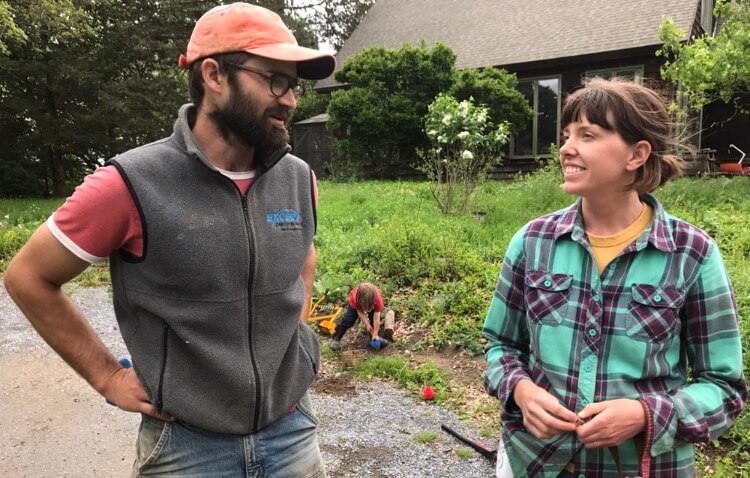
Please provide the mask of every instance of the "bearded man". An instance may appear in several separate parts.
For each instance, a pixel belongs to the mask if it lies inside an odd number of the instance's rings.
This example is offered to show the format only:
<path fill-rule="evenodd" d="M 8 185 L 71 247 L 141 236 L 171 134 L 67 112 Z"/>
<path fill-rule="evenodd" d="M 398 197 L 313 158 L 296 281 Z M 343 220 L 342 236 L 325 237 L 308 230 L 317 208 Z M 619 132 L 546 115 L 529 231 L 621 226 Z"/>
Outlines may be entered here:
<path fill-rule="evenodd" d="M 41 336 L 98 392 L 123 410 L 142 414 L 133 476 L 268 476 L 318 477 L 326 475 L 316 436 L 317 420 L 311 410 L 308 389 L 319 367 L 319 346 L 315 335 L 305 323 L 315 269 L 316 185 L 310 166 L 290 154 L 286 124 L 296 106 L 297 78 L 322 79 L 334 72 L 333 56 L 300 46 L 276 13 L 254 5 L 237 3 L 212 9 L 197 21 L 185 55 L 178 62 L 188 73 L 191 103 L 180 108 L 172 136 L 114 157 L 84 180 L 71 197 L 38 229 L 9 265 L 4 279 L 8 291 Z M 125 369 L 99 339 L 80 309 L 61 291 L 61 286 L 81 273 L 89 264 L 109 260 L 115 313 L 134 366 Z"/>

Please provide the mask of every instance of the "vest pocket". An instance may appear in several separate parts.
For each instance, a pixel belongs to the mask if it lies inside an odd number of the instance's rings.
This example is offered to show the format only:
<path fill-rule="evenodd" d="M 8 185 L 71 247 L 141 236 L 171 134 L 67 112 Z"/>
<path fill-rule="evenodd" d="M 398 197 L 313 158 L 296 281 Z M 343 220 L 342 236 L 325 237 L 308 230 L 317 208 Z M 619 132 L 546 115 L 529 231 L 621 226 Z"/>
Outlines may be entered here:
<path fill-rule="evenodd" d="M 629 313 L 626 319 L 626 334 L 635 340 L 650 342 L 661 342 L 675 334 L 679 311 L 684 302 L 684 294 L 674 286 L 659 286 L 647 284 L 632 284 L 632 298 L 629 308 Z"/>
<path fill-rule="evenodd" d="M 531 320 L 543 324 L 556 326 L 562 323 L 567 311 L 569 291 L 572 281 L 572 276 L 567 274 L 559 274 L 538 270 L 534 270 L 527 273 L 525 280 L 526 285 L 525 298 L 527 313 Z"/>

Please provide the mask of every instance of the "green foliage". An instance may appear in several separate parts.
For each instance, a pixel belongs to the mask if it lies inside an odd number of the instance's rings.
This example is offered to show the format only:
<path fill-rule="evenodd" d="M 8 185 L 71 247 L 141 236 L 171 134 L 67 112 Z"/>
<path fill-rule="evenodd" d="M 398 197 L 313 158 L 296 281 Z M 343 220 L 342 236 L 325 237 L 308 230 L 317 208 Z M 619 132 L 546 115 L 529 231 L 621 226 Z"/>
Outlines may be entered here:
<path fill-rule="evenodd" d="M 43 223 L 60 204 L 60 200 L 0 200 L 0 274 L 4 271 L 9 261 L 17 252 L 41 223 Z"/>
<path fill-rule="evenodd" d="M 420 444 L 430 444 L 434 442 L 438 439 L 439 434 L 438 436 L 437 432 L 431 431 L 426 431 L 417 433 L 413 437 L 413 441 Z"/>
<path fill-rule="evenodd" d="M 25 39 L 25 34 L 16 24 L 13 18 L 10 6 L 7 1 L 0 1 L 0 55 L 4 55 L 8 53 L 8 49 L 5 43 L 12 42 L 23 42 Z"/>
<path fill-rule="evenodd" d="M 315 30 L 320 38 L 324 39 L 337 52 L 359 23 L 374 2 L 374 0 L 324 0 L 314 2 L 316 8 L 308 9 L 307 16 L 311 21 L 311 25 Z"/>
<path fill-rule="evenodd" d="M 376 47 L 366 49 L 346 61 L 343 68 L 336 74 L 336 81 L 347 84 L 349 88 L 333 91 L 328 111 L 331 116 L 330 125 L 338 131 L 332 143 L 337 156 L 335 161 L 343 162 L 343 166 L 333 165 L 333 169 L 346 172 L 357 177 L 389 177 L 413 174 L 418 151 L 427 149 L 429 141 L 422 128 L 429 106 L 440 93 L 454 96 L 460 100 L 472 100 L 478 105 L 487 105 L 489 117 L 496 126 L 508 122 L 506 128 L 522 130 L 533 115 L 528 103 L 518 90 L 515 76 L 493 67 L 481 71 L 467 70 L 456 73 L 454 67 L 456 56 L 450 48 L 438 42 L 429 50 L 424 43 L 417 47 L 405 44 L 398 50 Z"/>
<path fill-rule="evenodd" d="M 0 197 L 67 195 L 83 176 L 115 154 L 169 135 L 179 106 L 188 100 L 186 74 L 176 66 L 178 53 L 184 52 L 196 20 L 204 13 L 221 2 L 217 0 L 128 0 L 29 0 L 21 2 L 0 1 L 0 127 L 3 134 L 3 150 L 0 156 Z M 294 16 L 295 6 L 291 0 L 263 0 L 254 2 L 278 12 L 302 45 L 317 46 L 316 33 L 306 20 Z M 326 0 L 326 4 L 335 4 L 341 0 Z"/>
<path fill-rule="evenodd" d="M 476 106 L 471 98 L 460 102 L 451 96 L 440 94 L 429 106 L 425 121 L 425 132 L 432 146 L 427 150 L 419 152 L 423 162 L 418 167 L 427 177 L 431 185 L 431 191 L 441 211 L 446 214 L 455 213 L 462 214 L 466 213 L 474 198 L 477 186 L 484 180 L 491 169 L 501 162 L 500 149 L 508 142 L 508 123 L 501 123 L 497 127 L 489 119 L 488 107 Z"/>
<path fill-rule="evenodd" d="M 456 73 L 454 84 L 448 93 L 460 101 L 472 98 L 476 104 L 487 106 L 489 111 L 489 120 L 496 125 L 508 122 L 510 132 L 523 131 L 532 118 L 534 113 L 524 95 L 517 90 L 518 83 L 515 75 L 501 69 L 493 67 L 489 67 L 480 70 L 470 69 L 461 70 Z"/>
<path fill-rule="evenodd" d="M 32 0 L 12 6 L 16 24 L 25 32 L 26 41 L 9 45 L 8 55 L 0 57 L 0 88 L 4 93 L 0 98 L 0 128 L 10 134 L 0 158 L 0 170 L 13 172 L 13 178 L 24 178 L 25 189 L 19 189 L 12 179 L 0 176 L 0 189 L 3 195 L 66 195 L 82 177 L 105 159 L 116 153 L 168 134 L 176 108 L 185 98 L 185 81 L 176 65 L 175 52 L 182 51 L 197 16 L 196 6 L 177 5 L 177 0 L 162 2 L 135 0 L 131 2 L 68 0 L 59 1 Z"/>
<path fill-rule="evenodd" d="M 705 34 L 685 44 L 686 32 L 675 25 L 672 19 L 666 19 L 659 30 L 659 38 L 664 44 L 656 54 L 667 58 L 662 70 L 662 76 L 679 84 L 691 106 L 698 108 L 718 98 L 726 102 L 731 101 L 737 94 L 750 92 L 750 0 L 717 0 L 714 12 L 721 27 L 716 38 Z"/>
<path fill-rule="evenodd" d="M 305 92 L 298 102 L 297 107 L 294 111 L 293 121 L 301 121 L 326 112 L 330 101 L 330 95 L 317 93 L 312 89 L 312 85 L 305 86 Z"/>
<path fill-rule="evenodd" d="M 438 43 L 430 49 L 405 45 L 396 50 L 379 47 L 365 49 L 346 61 L 342 69 L 336 73 L 336 80 L 350 85 L 349 89 L 337 90 L 332 94 L 329 110 L 331 127 L 347 133 L 343 138 L 334 138 L 333 145 L 341 161 L 355 161 L 360 176 L 379 177 L 399 171 L 405 171 L 415 158 L 415 150 L 426 147 L 427 141 L 421 129 L 422 119 L 427 111 L 427 106 L 440 92 L 445 91 L 452 85 L 454 66 L 456 56 L 448 46 Z"/>
<path fill-rule="evenodd" d="M 398 356 L 389 357 L 373 357 L 366 360 L 355 369 L 356 376 L 363 379 L 378 378 L 387 378 L 398 383 L 407 389 L 416 393 L 420 393 L 423 386 L 428 383 L 435 392 L 434 403 L 440 403 L 446 401 L 449 397 L 452 388 L 452 384 L 445 374 L 431 361 L 414 366 Z"/>

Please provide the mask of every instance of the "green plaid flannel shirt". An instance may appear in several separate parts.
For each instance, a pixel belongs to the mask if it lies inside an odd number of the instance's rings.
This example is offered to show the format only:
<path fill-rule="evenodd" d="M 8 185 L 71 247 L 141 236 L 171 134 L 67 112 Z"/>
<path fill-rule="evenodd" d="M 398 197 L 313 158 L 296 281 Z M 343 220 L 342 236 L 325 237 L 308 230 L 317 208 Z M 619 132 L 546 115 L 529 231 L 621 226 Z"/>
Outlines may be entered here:
<path fill-rule="evenodd" d="M 571 432 L 544 441 L 536 438 L 524 428 L 521 412 L 511 396 L 517 382 L 529 378 L 559 399 L 569 409 L 579 413 L 588 403 L 620 398 L 640 399 L 649 409 L 646 452 L 650 452 L 652 477 L 682 477 L 695 475 L 693 442 L 708 442 L 727 430 L 745 403 L 747 388 L 742 369 L 742 354 L 734 295 L 716 243 L 703 231 L 666 213 L 653 195 L 642 196 L 654 209 L 654 218 L 649 227 L 599 274 L 581 222 L 580 200 L 568 208 L 531 221 L 511 239 L 483 330 L 488 368 L 485 379 L 487 392 L 501 400 L 505 444 L 516 478 L 527 476 L 556 477 L 568 462 L 574 461 L 578 477 L 617 476 L 617 467 L 608 448 L 586 450 Z M 618 447 L 624 474 L 637 475 L 640 461 L 633 440 L 628 440 Z"/>

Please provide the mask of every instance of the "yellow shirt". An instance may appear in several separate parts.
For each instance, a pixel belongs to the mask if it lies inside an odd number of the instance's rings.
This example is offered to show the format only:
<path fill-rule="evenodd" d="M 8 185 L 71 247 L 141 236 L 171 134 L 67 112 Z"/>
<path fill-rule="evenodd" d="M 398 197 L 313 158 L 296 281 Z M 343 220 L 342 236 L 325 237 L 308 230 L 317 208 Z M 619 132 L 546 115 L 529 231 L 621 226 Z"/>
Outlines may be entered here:
<path fill-rule="evenodd" d="M 599 236 L 588 233 L 587 234 L 600 275 L 606 266 L 623 250 L 643 233 L 650 223 L 653 217 L 654 210 L 649 204 L 644 204 L 643 210 L 634 223 L 624 230 L 617 234 L 612 236 Z"/>

